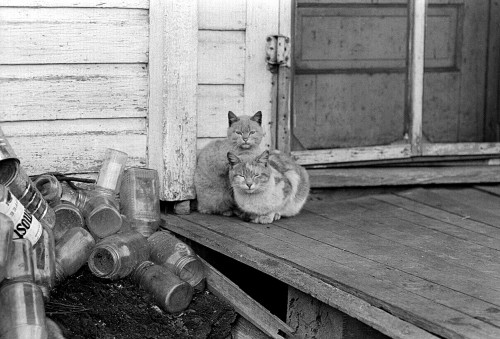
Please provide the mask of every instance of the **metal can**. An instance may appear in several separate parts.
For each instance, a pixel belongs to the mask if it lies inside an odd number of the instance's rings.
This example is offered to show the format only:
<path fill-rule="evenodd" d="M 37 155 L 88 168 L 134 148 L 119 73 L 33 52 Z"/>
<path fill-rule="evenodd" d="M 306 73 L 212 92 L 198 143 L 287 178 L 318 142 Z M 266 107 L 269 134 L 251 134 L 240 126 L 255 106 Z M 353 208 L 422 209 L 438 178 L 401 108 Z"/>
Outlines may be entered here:
<path fill-rule="evenodd" d="M 14 224 L 14 229 L 13 231 L 14 239 L 23 238 L 29 239 L 34 246 L 36 244 L 42 235 L 43 229 L 41 224 L 21 203 L 10 191 L 6 186 L 0 184 L 0 213 L 2 213 L 11 219 Z"/>
<path fill-rule="evenodd" d="M 45 200 L 39 190 L 35 186 L 21 165 L 19 159 L 13 158 L 0 160 L 0 184 L 5 185 L 12 193 L 31 214 L 41 222 L 47 225 L 48 227 L 53 228 L 55 223 L 55 214 L 53 210 Z"/>

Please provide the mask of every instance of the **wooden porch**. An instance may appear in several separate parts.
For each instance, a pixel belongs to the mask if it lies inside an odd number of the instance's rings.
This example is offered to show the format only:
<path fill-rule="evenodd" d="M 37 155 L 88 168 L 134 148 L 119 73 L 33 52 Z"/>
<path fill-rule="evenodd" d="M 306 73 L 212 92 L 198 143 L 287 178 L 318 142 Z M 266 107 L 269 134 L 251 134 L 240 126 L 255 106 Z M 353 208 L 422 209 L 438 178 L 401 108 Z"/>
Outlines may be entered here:
<path fill-rule="evenodd" d="M 246 223 L 236 218 L 203 215 L 196 213 L 186 215 L 164 214 L 164 228 L 201 245 L 274 277 L 289 286 L 287 323 L 297 330 L 298 337 L 319 338 L 352 338 L 356 336 L 343 336 L 341 331 L 335 334 L 334 321 L 328 326 L 322 317 L 330 311 L 346 314 L 393 338 L 500 338 L 500 186 L 470 186 L 416 187 L 409 188 L 314 191 L 302 213 L 298 217 L 283 219 L 270 225 Z M 300 324 L 300 320 L 306 321 L 308 309 L 296 309 L 306 304 L 315 306 L 316 324 Z M 311 296 L 308 303 L 297 302 L 300 295 Z M 356 337 L 369 338 L 380 336 L 364 335 Z"/>

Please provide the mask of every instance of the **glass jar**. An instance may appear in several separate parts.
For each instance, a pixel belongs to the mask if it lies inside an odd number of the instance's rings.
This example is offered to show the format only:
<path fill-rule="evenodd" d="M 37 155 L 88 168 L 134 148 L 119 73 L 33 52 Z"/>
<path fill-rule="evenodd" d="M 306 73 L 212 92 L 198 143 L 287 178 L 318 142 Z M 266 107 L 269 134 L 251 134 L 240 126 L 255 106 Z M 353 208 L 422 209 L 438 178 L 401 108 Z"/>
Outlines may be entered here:
<path fill-rule="evenodd" d="M 113 280 L 122 278 L 130 274 L 138 264 L 148 259 L 149 255 L 149 247 L 147 239 L 140 234 L 134 231 L 132 232 L 115 234 L 103 239 L 96 244 L 89 257 L 88 261 L 88 265 L 93 274 L 98 277 L 111 279 Z"/>
<path fill-rule="evenodd" d="M 7 270 L 7 266 L 13 239 L 13 234 L 14 224 L 12 220 L 4 214 L 0 212 L 0 284 L 5 277 Z"/>
<path fill-rule="evenodd" d="M 56 217 L 56 222 L 53 231 L 56 244 L 63 236 L 68 230 L 77 227 L 85 227 L 85 223 L 84 218 L 82 213 L 72 202 L 62 200 L 53 207 Z"/>
<path fill-rule="evenodd" d="M 34 267 L 33 248 L 30 241 L 26 239 L 17 239 L 13 240 L 9 256 L 9 261 L 7 267 L 5 281 L 6 283 L 23 281 L 34 282 Z"/>
<path fill-rule="evenodd" d="M 152 234 L 148 239 L 150 247 L 150 260 L 157 264 L 164 266 L 183 280 L 189 283 L 193 288 L 202 282 L 205 276 L 204 268 L 203 264 L 191 248 L 167 231 L 159 231 Z"/>
<path fill-rule="evenodd" d="M 43 224 L 43 232 L 38 242 L 33 246 L 34 268 L 35 283 L 39 285 L 45 299 L 48 300 L 50 296 L 50 290 L 55 286 L 55 243 L 53 234 L 51 229 Z"/>
<path fill-rule="evenodd" d="M 23 281 L 19 282 L 4 284 L 0 287 L 0 338 L 23 339 L 27 338 L 34 339 L 46 339 L 48 336 L 46 326 L 46 317 L 42 292 L 38 286 L 32 282 Z"/>
<path fill-rule="evenodd" d="M 60 201 L 62 193 L 62 186 L 58 179 L 54 176 L 49 174 L 44 174 L 39 176 L 34 180 L 34 184 L 36 188 L 40 191 L 43 197 L 52 208 Z"/>
<path fill-rule="evenodd" d="M 174 313 L 182 311 L 187 308 L 193 297 L 193 287 L 178 277 L 165 267 L 157 265 L 150 261 L 144 261 L 135 269 L 131 277 L 133 281 L 137 283 L 142 288 L 153 295 L 156 304 L 165 311 L 170 313 Z"/>
<path fill-rule="evenodd" d="M 159 192 L 159 180 L 157 171 L 152 169 L 134 167 L 127 169 L 124 173 L 120 190 L 120 205 L 122 214 L 126 215 L 126 220 L 130 223 L 133 229 L 147 237 L 154 233 L 158 228 L 161 222 Z"/>
<path fill-rule="evenodd" d="M 55 248 L 56 272 L 56 284 L 61 282 L 67 277 L 72 275 L 78 271 L 87 261 L 91 252 L 95 245 L 95 241 L 91 234 L 82 227 L 75 227 L 68 230 L 57 243 Z"/>

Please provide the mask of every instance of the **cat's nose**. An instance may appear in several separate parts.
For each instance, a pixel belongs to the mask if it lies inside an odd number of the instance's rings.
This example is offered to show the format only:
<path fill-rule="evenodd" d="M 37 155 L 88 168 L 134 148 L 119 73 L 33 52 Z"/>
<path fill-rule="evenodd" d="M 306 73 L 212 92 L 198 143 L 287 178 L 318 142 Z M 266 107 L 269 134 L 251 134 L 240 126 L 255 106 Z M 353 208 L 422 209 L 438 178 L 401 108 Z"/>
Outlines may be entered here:
<path fill-rule="evenodd" d="M 243 137 L 243 141 L 246 142 L 248 139 L 248 137 Z"/>
<path fill-rule="evenodd" d="M 252 183 L 248 183 L 246 184 L 250 190 L 250 188 L 251 188 L 253 184 Z"/>

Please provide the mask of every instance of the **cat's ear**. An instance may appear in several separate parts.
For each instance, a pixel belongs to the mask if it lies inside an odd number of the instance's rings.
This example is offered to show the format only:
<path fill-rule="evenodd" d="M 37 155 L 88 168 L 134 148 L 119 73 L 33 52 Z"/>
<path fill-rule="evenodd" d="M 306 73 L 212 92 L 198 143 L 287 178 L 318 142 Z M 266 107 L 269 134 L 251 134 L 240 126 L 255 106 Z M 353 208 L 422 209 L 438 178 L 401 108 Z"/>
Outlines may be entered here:
<path fill-rule="evenodd" d="M 240 120 L 239 119 L 232 111 L 229 111 L 228 114 L 228 118 L 229 126 L 230 128 L 232 124 Z"/>
<path fill-rule="evenodd" d="M 262 124 L 262 112 L 260 111 L 257 112 L 249 119 L 256 122 L 260 125 Z"/>
<path fill-rule="evenodd" d="M 233 167 L 237 164 L 241 162 L 240 158 L 239 158 L 233 153 L 228 151 L 227 156 L 230 166 Z"/>
<path fill-rule="evenodd" d="M 269 162 L 269 151 L 267 150 L 265 151 L 255 159 L 257 163 L 259 163 L 267 167 Z"/>

